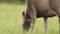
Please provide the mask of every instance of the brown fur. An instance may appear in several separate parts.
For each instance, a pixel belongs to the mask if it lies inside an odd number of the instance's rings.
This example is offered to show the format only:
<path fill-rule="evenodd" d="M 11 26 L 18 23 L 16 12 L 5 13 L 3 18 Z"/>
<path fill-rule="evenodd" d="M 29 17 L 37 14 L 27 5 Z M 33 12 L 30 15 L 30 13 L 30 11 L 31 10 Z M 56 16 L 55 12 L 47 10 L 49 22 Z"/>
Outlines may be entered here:
<path fill-rule="evenodd" d="M 36 18 L 44 17 L 44 23 L 45 25 L 44 25 L 45 26 L 45 29 L 47 31 L 47 19 L 48 17 L 53 17 L 56 16 L 56 13 L 59 19 L 59 32 L 60 32 L 60 0 L 28 0 L 27 10 L 26 10 L 26 13 L 25 16 L 24 16 L 25 20 L 23 21 L 25 25 L 23 25 L 24 26 L 24 29 L 29 30 L 30 27 L 32 27 L 32 30 L 34 26 L 35 20 Z M 30 23 L 29 26 L 26 27 L 26 25 L 27 23 Z M 28 21 L 30 19 L 30 22 Z M 31 24 L 33 24 L 32 26 Z M 29 27 L 29 28 L 26 28 Z M 30 16 L 28 17 L 28 16 Z M 24 14 L 23 14 L 24 15 Z M 27 15 L 28 14 L 28 15 Z M 30 18 L 29 18 L 30 17 Z M 59 34 L 60 34 L 60 33 Z"/>

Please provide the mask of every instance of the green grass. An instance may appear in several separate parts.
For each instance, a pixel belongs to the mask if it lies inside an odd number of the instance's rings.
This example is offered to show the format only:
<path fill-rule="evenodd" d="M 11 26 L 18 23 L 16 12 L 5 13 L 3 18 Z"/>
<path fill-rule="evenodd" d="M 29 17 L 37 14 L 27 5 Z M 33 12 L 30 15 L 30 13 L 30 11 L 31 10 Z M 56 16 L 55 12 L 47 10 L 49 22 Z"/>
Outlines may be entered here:
<path fill-rule="evenodd" d="M 22 12 L 25 11 L 26 11 L 27 6 L 25 5 L 16 5 L 3 3 L 1 4 L 0 5 L 0 34 L 23 34 L 22 27 L 23 22 L 21 21 L 23 21 L 22 18 Z M 57 17 L 52 17 L 54 18 L 49 18 L 48 23 L 48 33 L 51 34 L 58 34 L 58 26 L 59 28 L 58 24 L 59 26 Z M 36 21 L 35 26 L 33 34 L 45 34 L 44 27 L 44 23 L 43 18 L 40 18 L 36 19 Z M 28 34 L 30 33 L 29 31 Z"/>

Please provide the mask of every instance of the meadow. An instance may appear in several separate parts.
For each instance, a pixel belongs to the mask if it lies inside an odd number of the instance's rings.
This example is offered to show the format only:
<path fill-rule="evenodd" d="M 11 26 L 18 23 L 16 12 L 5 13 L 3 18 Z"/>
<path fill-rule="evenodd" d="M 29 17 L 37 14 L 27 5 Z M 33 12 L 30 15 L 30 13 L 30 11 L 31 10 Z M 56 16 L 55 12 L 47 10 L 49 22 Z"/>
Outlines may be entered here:
<path fill-rule="evenodd" d="M 22 16 L 22 12 L 25 11 L 26 11 L 27 5 L 25 3 L 24 5 L 18 4 L 10 4 L 4 3 L 0 3 L 0 34 L 23 34 L 22 24 L 23 24 Z M 58 34 L 58 29 L 59 31 L 58 26 L 59 28 L 58 18 L 56 17 L 51 17 L 53 18 L 49 18 L 48 21 L 48 33 L 51 34 Z M 44 23 L 43 18 L 36 18 L 36 20 L 33 34 L 45 34 L 44 25 Z M 29 34 L 31 32 L 26 33 Z"/>

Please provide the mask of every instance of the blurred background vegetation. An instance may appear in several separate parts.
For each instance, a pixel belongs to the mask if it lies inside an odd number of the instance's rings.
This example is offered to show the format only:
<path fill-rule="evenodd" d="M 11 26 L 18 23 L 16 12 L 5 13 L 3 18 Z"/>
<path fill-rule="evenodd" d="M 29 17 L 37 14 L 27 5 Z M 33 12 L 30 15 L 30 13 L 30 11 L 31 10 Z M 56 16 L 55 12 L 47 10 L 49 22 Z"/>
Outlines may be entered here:
<path fill-rule="evenodd" d="M 28 0 L 0 0 L 0 3 L 4 2 L 11 3 L 21 3 L 22 4 L 27 3 Z"/>

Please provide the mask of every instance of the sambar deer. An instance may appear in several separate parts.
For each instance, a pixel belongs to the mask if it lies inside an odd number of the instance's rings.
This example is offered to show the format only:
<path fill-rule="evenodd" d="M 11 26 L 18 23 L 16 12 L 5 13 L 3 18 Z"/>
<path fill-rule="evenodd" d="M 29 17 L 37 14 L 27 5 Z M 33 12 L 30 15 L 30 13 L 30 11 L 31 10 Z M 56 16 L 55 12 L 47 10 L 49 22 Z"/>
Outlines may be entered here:
<path fill-rule="evenodd" d="M 53 17 L 57 15 L 59 19 L 59 34 L 60 34 L 60 0 L 28 0 L 27 8 L 26 12 L 24 12 L 22 13 L 23 19 L 23 23 L 24 21 L 23 26 L 23 30 L 25 31 L 29 31 L 30 28 L 32 28 L 32 30 L 33 30 L 36 18 L 38 18 L 43 17 L 44 19 L 44 24 L 45 30 L 47 33 L 47 28 L 48 24 L 47 26 L 48 20 L 49 17 Z"/>

